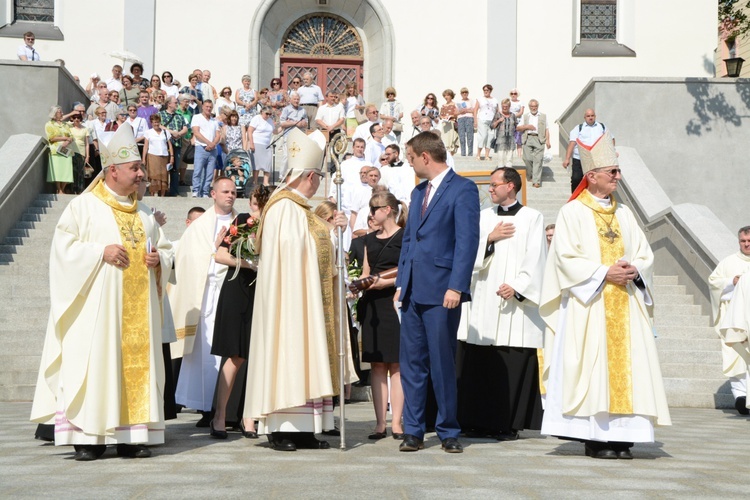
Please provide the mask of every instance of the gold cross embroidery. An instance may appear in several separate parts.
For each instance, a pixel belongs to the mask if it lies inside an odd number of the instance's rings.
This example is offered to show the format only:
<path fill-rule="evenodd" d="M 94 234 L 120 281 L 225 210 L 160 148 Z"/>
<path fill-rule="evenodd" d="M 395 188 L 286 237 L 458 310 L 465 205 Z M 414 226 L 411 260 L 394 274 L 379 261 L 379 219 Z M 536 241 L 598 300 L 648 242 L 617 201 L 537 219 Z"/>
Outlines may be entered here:
<path fill-rule="evenodd" d="M 290 148 L 289 149 L 290 152 L 292 157 L 296 157 L 296 154 L 301 151 L 300 147 L 298 146 L 296 142 L 292 142 L 292 144 Z"/>
<path fill-rule="evenodd" d="M 619 237 L 619 234 L 611 229 L 609 227 L 607 232 L 600 232 L 601 236 L 608 239 L 610 244 L 614 243 L 615 239 Z"/>
<path fill-rule="evenodd" d="M 125 241 L 131 243 L 131 246 L 134 250 L 136 247 L 136 243 L 140 243 L 140 239 L 136 236 L 135 232 L 132 226 L 128 228 L 122 228 L 123 233 L 125 233 L 125 238 L 124 236 Z"/>

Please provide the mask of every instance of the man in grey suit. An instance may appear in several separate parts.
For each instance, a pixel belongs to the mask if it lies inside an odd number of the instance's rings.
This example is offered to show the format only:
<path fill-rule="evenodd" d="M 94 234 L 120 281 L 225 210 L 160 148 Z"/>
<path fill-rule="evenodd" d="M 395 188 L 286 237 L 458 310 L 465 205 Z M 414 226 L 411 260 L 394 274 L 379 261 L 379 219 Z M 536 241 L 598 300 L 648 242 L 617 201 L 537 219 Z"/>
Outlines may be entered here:
<path fill-rule="evenodd" d="M 533 187 L 537 188 L 541 188 L 542 167 L 545 144 L 547 149 L 551 148 L 549 133 L 547 123 L 546 114 L 538 112 L 539 104 L 537 100 L 533 99 L 529 101 L 530 112 L 525 114 L 522 119 L 521 125 L 517 126 L 517 130 L 523 133 L 522 139 L 523 149 L 523 160 L 526 166 L 527 174 L 527 179 L 533 183 Z"/>

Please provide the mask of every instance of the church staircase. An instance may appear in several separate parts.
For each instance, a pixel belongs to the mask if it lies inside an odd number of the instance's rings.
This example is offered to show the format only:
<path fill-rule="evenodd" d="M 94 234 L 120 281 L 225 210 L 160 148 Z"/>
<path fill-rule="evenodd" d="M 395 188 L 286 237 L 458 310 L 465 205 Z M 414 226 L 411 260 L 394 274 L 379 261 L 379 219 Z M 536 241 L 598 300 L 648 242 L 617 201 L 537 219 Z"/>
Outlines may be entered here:
<path fill-rule="evenodd" d="M 64 209 L 73 197 L 42 194 L 31 205 L 0 245 L 0 401 L 30 401 L 33 395 L 50 307 L 49 298 L 48 259 L 54 228 Z M 700 308 L 678 283 L 676 277 L 657 276 L 655 282 L 655 331 L 669 403 L 673 406 L 700 407 L 733 407 L 733 401 L 721 372 L 720 344 L 709 324 L 709 318 L 700 314 Z M 559 158 L 554 158 L 544 172 L 542 189 L 527 188 L 527 205 L 543 212 L 546 224 L 554 222 L 558 211 L 570 194 L 568 173 L 563 169 Z M 181 236 L 187 211 L 194 206 L 211 207 L 212 200 L 183 197 L 177 198 L 146 198 L 145 203 L 166 213 L 169 221 L 164 228 L 167 237 L 174 240 Z M 457 157 L 455 166 L 459 172 L 491 170 L 495 163 Z M 247 211 L 248 201 L 240 198 L 234 206 L 240 211 Z M 353 395 L 354 399 L 368 399 L 368 391 L 359 391 Z M 322 200 L 323 186 L 313 202 Z M 487 185 L 480 187 L 480 191 L 487 192 Z M 518 167 L 523 163 L 516 159 Z"/>

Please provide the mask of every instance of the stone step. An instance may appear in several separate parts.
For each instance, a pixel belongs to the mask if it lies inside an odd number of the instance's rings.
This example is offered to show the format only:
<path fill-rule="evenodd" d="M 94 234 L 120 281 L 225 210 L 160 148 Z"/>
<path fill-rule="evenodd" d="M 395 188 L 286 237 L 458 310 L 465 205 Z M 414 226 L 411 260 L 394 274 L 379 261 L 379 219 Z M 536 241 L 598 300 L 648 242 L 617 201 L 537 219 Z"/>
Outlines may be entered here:
<path fill-rule="evenodd" d="M 704 392 L 702 393 L 667 393 L 668 406 L 675 408 L 683 407 L 692 408 L 705 408 L 734 409 L 734 399 L 731 394 L 721 393 Z"/>
<path fill-rule="evenodd" d="M 688 316 L 693 316 L 695 320 L 702 319 L 701 312 L 702 310 L 700 305 L 688 304 L 671 304 L 662 302 L 658 300 L 655 300 L 654 311 L 655 316 L 660 315 L 673 316 L 671 315 Z"/>
<path fill-rule="evenodd" d="M 720 350 L 721 346 L 721 342 L 719 338 L 707 339 L 700 339 L 692 338 L 688 339 L 680 338 L 670 338 L 660 337 L 658 340 L 659 349 L 665 351 L 680 352 L 688 350 L 689 351 L 707 351 Z"/>
<path fill-rule="evenodd" d="M 666 285 L 678 285 L 678 276 L 673 276 L 653 275 L 653 281 L 655 286 Z"/>
<path fill-rule="evenodd" d="M 717 365 L 701 364 L 675 363 L 660 363 L 663 378 L 673 378 L 677 379 L 682 378 L 691 379 L 689 378 L 708 379 L 715 380 L 720 383 L 726 381 L 726 377 L 723 374 L 721 364 Z"/>
<path fill-rule="evenodd" d="M 726 379 L 715 379 L 671 378 L 664 377 L 664 384 L 667 394 L 674 393 L 681 393 L 685 394 L 696 393 L 720 393 L 731 394 L 729 384 Z"/>
<path fill-rule="evenodd" d="M 662 295 L 656 295 L 654 301 L 655 299 L 656 304 L 694 304 L 694 296 L 686 294 L 682 295 L 676 294 L 664 294 Z"/>
<path fill-rule="evenodd" d="M 705 340 L 712 339 L 719 339 L 713 328 L 708 326 L 656 326 L 656 332 L 658 337 L 657 342 L 669 339 L 678 339 L 682 341 L 689 342 L 695 339 L 701 339 Z"/>
<path fill-rule="evenodd" d="M 702 316 L 684 315 L 667 315 L 661 314 L 659 315 L 655 314 L 654 319 L 654 324 L 656 327 L 665 326 L 709 326 L 708 318 Z"/>
<path fill-rule="evenodd" d="M 660 363 L 673 363 L 698 364 L 722 366 L 722 356 L 720 350 L 704 351 L 688 350 L 672 351 L 659 349 L 658 354 Z M 661 339 L 657 339 L 657 348 L 660 344 L 659 343 Z"/>
<path fill-rule="evenodd" d="M 683 285 L 654 285 L 654 295 L 658 297 L 662 295 L 684 295 L 686 292 L 686 287 Z"/>
<path fill-rule="evenodd" d="M 0 385 L 0 401 L 9 402 L 13 402 L 32 401 L 33 399 L 35 388 L 35 384 L 23 384 L 21 385 Z"/>
<path fill-rule="evenodd" d="M 27 371 L 38 370 L 41 359 L 41 350 L 39 350 L 39 354 L 35 355 L 31 355 L 27 354 L 23 355 L 16 355 L 0 354 L 0 364 L 4 372 L 15 371 L 20 371 L 18 372 Z"/>
<path fill-rule="evenodd" d="M 36 368 L 22 371 L 6 371 L 0 370 L 0 377 L 3 381 L 3 385 L 32 385 L 36 384 L 38 373 L 38 365 Z"/>

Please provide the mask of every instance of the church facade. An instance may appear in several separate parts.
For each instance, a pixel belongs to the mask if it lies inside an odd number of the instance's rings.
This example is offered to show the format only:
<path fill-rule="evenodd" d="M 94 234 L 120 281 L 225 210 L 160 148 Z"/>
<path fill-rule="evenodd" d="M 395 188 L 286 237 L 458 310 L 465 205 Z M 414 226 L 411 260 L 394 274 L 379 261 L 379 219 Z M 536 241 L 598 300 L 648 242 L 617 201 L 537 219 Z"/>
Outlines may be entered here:
<path fill-rule="evenodd" d="M 507 97 L 510 88 L 519 88 L 522 102 L 535 97 L 552 121 L 557 118 L 592 77 L 712 77 L 716 39 L 716 2 L 671 0 L 464 0 L 219 0 L 212 2 L 189 0 L 0 0 L 0 58 L 13 59 L 24 31 L 33 31 L 37 38 L 35 46 L 43 60 L 63 59 L 69 71 L 78 76 L 84 86 L 94 71 L 107 80 L 117 59 L 108 54 L 123 50 L 136 54 L 144 63 L 146 77 L 168 70 L 184 85 L 189 72 L 196 68 L 212 70 L 212 86 L 238 88 L 242 74 L 251 74 L 253 88 L 267 87 L 272 77 L 280 75 L 285 84 L 300 72 L 311 71 L 322 88 L 340 90 L 347 81 L 357 81 L 366 101 L 381 104 L 385 87 L 394 86 L 407 113 L 421 104 L 427 92 L 440 96 L 444 89 L 470 88 L 470 97 L 480 97 L 482 85 L 490 82 L 498 99 Z"/>

